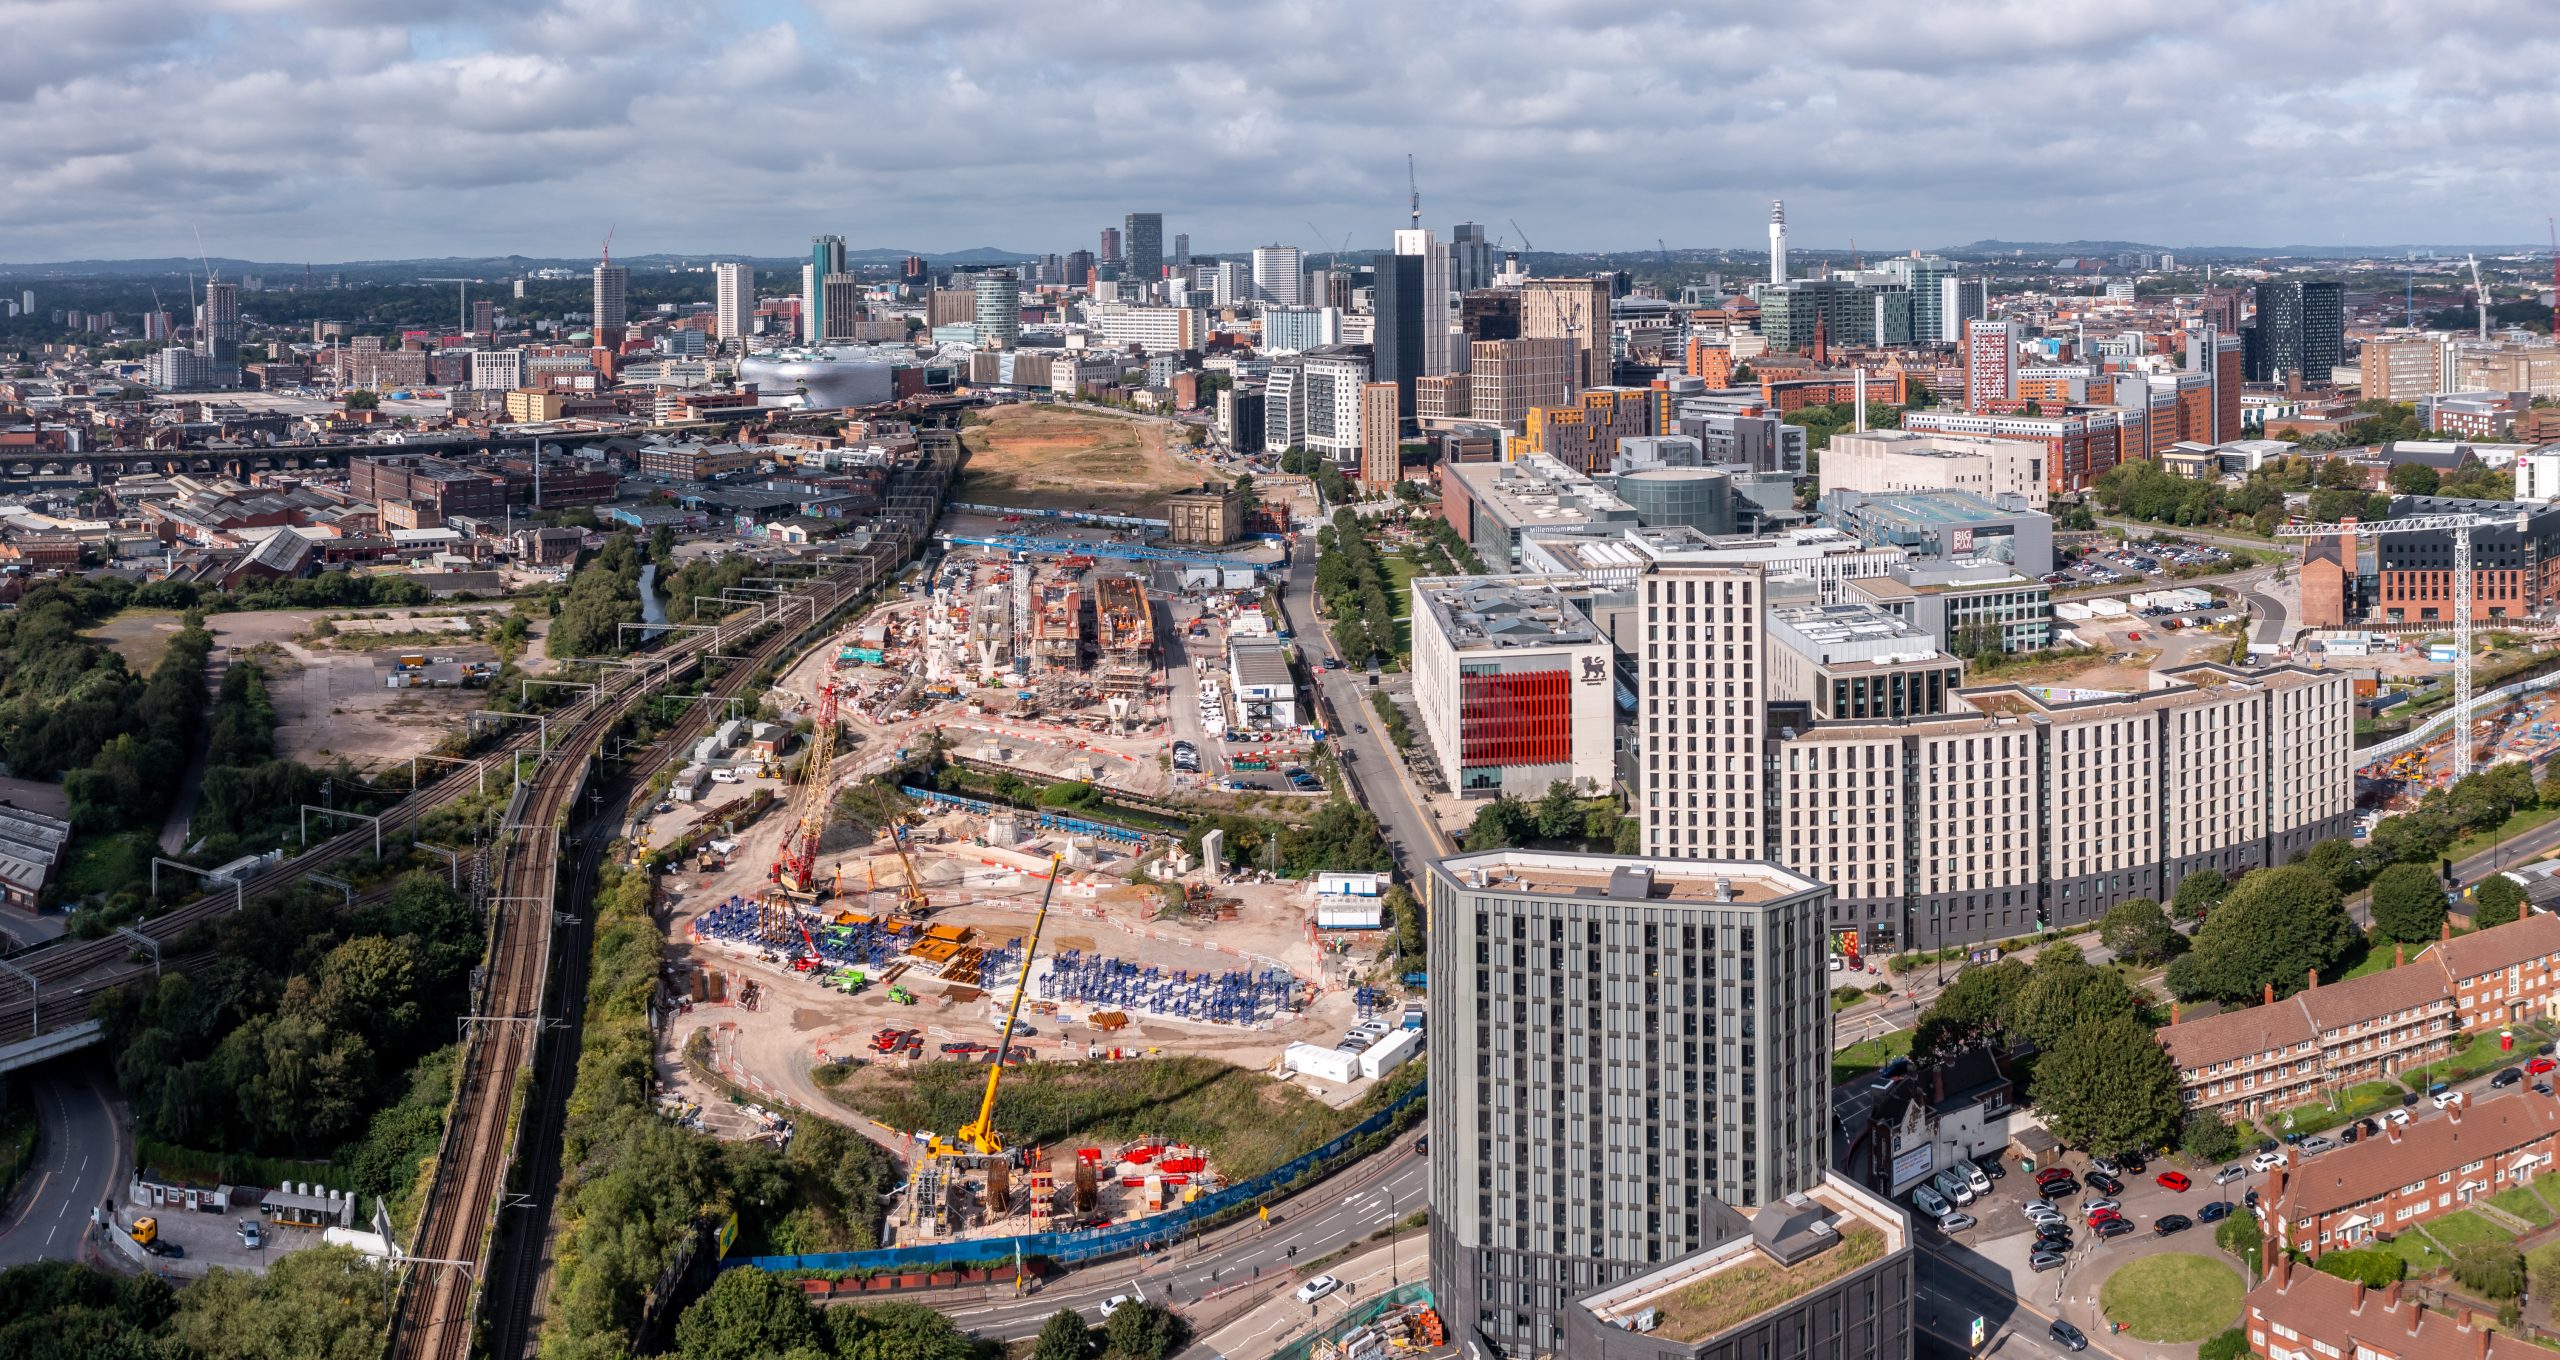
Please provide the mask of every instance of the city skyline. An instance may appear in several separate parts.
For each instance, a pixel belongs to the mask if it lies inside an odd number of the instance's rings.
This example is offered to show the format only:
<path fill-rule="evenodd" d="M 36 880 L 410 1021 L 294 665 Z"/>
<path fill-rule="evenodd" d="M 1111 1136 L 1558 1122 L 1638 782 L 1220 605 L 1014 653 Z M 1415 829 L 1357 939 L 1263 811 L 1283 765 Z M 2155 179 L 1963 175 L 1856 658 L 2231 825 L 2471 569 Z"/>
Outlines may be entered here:
<path fill-rule="evenodd" d="M 258 259 L 392 260 L 485 252 L 577 259 L 615 229 L 619 255 L 788 256 L 814 233 L 840 233 L 858 249 L 1057 251 L 1090 244 L 1099 228 L 1152 212 L 1204 254 L 1271 243 L 1383 250 L 1406 205 L 1403 153 L 1416 155 L 1425 222 L 1484 221 L 1492 234 L 1562 252 L 1756 246 L 1772 198 L 1787 200 L 1793 247 L 1886 254 L 1987 240 L 2126 240 L 2174 248 L 2533 243 L 2551 207 L 2529 184 L 2542 94 L 2530 8 L 2494 0 L 2450 16 L 2376 7 L 2351 25 L 2291 0 L 2216 15 L 2142 4 L 2020 18 L 2000 3 L 1946 5 L 1871 32 L 1846 8 L 1673 15 L 1633 6 L 1516 4 L 1497 21 L 1318 4 L 1252 17 L 1197 4 L 1112 5 L 1074 14 L 768 0 L 717 16 L 652 0 L 459 5 L 429 26 L 309 4 L 131 7 L 14 3 L 0 10 L 40 60 L 0 77 L 0 165 L 20 190 L 0 211 L 0 252 L 16 263 L 188 255 L 199 230 L 208 253 Z M 170 109 L 232 136 L 162 137 Z M 1399 80 L 1363 80 L 1361 53 L 1393 51 Z M 663 185 L 717 181 L 721 193 L 662 193 Z M 2482 51 L 2517 54 L 2499 70 L 2481 68 Z M 1672 173 L 1625 175 L 1634 160 Z"/>

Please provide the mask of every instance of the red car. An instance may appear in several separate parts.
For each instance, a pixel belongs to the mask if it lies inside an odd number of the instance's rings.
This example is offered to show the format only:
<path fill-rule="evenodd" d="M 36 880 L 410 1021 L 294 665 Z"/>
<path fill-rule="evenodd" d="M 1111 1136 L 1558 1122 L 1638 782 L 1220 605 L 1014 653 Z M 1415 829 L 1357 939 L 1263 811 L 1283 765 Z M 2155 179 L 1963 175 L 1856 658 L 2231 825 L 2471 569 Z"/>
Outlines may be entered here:
<path fill-rule="evenodd" d="M 2560 1062 L 2549 1056 L 2537 1056 L 2528 1061 L 2524 1069 L 2530 1074 L 2540 1075 L 2552 1072 L 2556 1067 L 2560 1067 Z"/>
<path fill-rule="evenodd" d="M 2155 1183 L 2171 1191 L 2183 1193 L 2191 1188 L 2191 1181 L 2184 1173 L 2171 1171 L 2159 1174 L 2155 1179 Z"/>
<path fill-rule="evenodd" d="M 2122 1218 L 2121 1212 L 2113 1209 L 2099 1209 L 2088 1215 L 2087 1221 L 2090 1226 L 2094 1227 L 2105 1222 Z"/>

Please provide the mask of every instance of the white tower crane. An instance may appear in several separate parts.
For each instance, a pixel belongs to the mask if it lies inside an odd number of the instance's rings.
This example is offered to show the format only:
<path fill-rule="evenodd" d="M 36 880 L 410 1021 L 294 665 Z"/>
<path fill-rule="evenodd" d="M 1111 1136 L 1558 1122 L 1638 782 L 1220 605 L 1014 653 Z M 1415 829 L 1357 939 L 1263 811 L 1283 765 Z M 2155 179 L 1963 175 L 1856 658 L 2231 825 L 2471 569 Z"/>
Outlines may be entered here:
<path fill-rule="evenodd" d="M 2481 529 L 2513 528 L 2520 534 L 2525 530 L 2526 512 L 2520 510 L 2511 515 L 2488 515 L 2464 513 L 2415 515 L 2368 523 L 2291 523 L 2276 529 L 2276 537 L 2310 539 L 2347 535 L 2379 536 L 2398 533 L 2443 532 L 2450 533 L 2454 546 L 2452 606 L 2456 653 L 2452 769 L 2456 781 L 2472 773 L 2471 715 L 2473 699 L 2473 609 L 2472 532 Z"/>
<path fill-rule="evenodd" d="M 2484 342 L 2489 338 L 2489 303 L 2476 262 L 2476 255 L 2470 255 L 2466 257 L 2472 279 L 2478 318 L 2478 339 Z"/>

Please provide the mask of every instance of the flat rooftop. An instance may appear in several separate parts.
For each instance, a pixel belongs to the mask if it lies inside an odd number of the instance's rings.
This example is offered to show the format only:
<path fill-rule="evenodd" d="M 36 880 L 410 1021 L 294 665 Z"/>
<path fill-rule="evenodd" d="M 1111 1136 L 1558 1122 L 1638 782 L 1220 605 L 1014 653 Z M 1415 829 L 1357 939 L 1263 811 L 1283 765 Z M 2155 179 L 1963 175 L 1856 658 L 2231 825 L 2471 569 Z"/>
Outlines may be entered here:
<path fill-rule="evenodd" d="M 1413 582 L 1415 595 L 1441 632 L 1459 652 L 1595 643 L 1601 640 L 1598 629 L 1566 593 L 1569 583 L 1554 577 L 1428 577 Z"/>
<path fill-rule="evenodd" d="M 1463 885 L 1497 888 L 1505 892 L 1570 899 L 1703 905 L 1771 903 L 1820 888 L 1818 882 L 1766 861 L 1712 861 L 1504 849 L 1441 860 L 1442 868 Z"/>
<path fill-rule="evenodd" d="M 1697 1344 L 1786 1305 L 1907 1247 L 1907 1232 L 1900 1212 L 1833 1175 L 1799 1194 L 1763 1207 L 1750 1221 L 1749 1230 L 1617 1286 L 1585 1296 L 1577 1302 L 1603 1324 L 1633 1329 L 1650 1314 L 1649 1334 L 1682 1344 Z"/>
<path fill-rule="evenodd" d="M 1459 463 L 1448 468 L 1478 505 L 1506 524 L 1517 528 L 1588 523 L 1614 517 L 1632 524 L 1636 513 L 1631 505 L 1549 455 L 1535 454 L 1508 463 Z"/>
<path fill-rule="evenodd" d="M 2012 519 L 2024 512 L 2003 510 L 1985 498 L 1971 492 L 1953 489 L 1941 491 L 1908 491 L 1863 493 L 1849 513 L 1865 516 L 1870 515 L 1913 524 L 1958 526 L 1986 521 Z"/>
<path fill-rule="evenodd" d="M 1864 603 L 1844 603 L 1772 607 L 1766 617 L 1780 630 L 1781 638 L 1823 662 L 1935 658 L 1937 651 L 1935 640 L 1927 631 L 1878 606 Z"/>

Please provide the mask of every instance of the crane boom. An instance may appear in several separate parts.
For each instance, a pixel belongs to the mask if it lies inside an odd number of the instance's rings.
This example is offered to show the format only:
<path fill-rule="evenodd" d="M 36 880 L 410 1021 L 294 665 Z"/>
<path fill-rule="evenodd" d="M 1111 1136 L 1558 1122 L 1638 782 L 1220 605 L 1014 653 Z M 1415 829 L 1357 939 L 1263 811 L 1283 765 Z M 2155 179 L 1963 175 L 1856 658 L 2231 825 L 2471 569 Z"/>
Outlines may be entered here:
<path fill-rule="evenodd" d="M 829 814 L 827 794 L 835 739 L 838 702 L 837 687 L 831 683 L 821 686 L 815 728 L 796 797 L 798 815 L 794 828 L 786 837 L 771 870 L 771 878 L 789 895 L 816 896 L 815 862 Z"/>
<path fill-rule="evenodd" d="M 2512 528 L 2522 535 L 2527 527 L 2527 512 L 2520 510 L 2511 515 L 2450 514 L 2416 515 L 2369 523 L 2290 523 L 2276 529 L 2276 537 L 2310 539 L 2355 534 L 2381 535 L 2398 533 L 2449 532 L 2454 543 L 2453 602 L 2455 645 L 2455 696 L 2452 711 L 2452 772 L 2457 781 L 2472 772 L 2471 717 L 2473 706 L 2473 576 L 2472 533 L 2478 529 Z"/>
<path fill-rule="evenodd" d="M 2489 315 L 2489 303 L 2476 261 L 2476 254 L 2466 256 L 2473 283 L 2478 320 L 2478 338 L 2485 342 L 2488 337 Z"/>
<path fill-rule="evenodd" d="M 1523 248 L 1527 250 L 1535 250 L 1534 246 L 1521 228 L 1515 219 L 1507 219 L 1514 233 L 1521 237 Z"/>
<path fill-rule="evenodd" d="M 958 1142 L 978 1154 L 992 1156 L 1002 1153 L 1002 1144 L 993 1131 L 992 1120 L 998 1090 L 1030 972 L 1064 857 L 1052 854 L 1049 877 L 1023 957 L 1021 971 L 1006 1014 L 1006 1018 L 976 1118 L 957 1132 Z"/>
<path fill-rule="evenodd" d="M 2552 248 L 2553 308 L 2552 323 L 2552 332 L 2555 338 L 2560 338 L 2560 217 L 2547 216 L 2546 220 Z"/>

